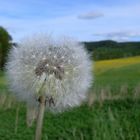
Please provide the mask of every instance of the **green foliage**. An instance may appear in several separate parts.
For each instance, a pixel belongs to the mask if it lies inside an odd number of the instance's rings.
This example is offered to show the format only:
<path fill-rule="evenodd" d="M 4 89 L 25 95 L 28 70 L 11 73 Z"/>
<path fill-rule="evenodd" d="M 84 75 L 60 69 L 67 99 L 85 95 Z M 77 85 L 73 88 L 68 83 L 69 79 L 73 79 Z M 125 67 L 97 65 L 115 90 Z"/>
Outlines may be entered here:
<path fill-rule="evenodd" d="M 114 89 L 118 90 L 117 89 L 119 90 L 121 86 L 127 84 L 130 90 L 132 90 L 136 85 L 140 83 L 140 77 L 139 79 L 140 71 L 140 62 L 139 64 L 135 64 L 127 66 L 125 66 L 118 68 L 110 69 L 100 74 L 96 75 L 95 76 L 95 82 L 94 87 L 98 87 L 100 88 L 104 87 L 109 86 L 113 89 L 116 90 Z M 117 90 L 116 92 L 118 92 Z"/>
<path fill-rule="evenodd" d="M 140 107 L 140 101 L 138 100 L 137 102 L 130 100 L 119 100 L 117 101 L 106 101 L 102 107 L 97 103 L 91 108 L 85 105 L 74 109 L 70 111 L 65 112 L 62 114 L 53 115 L 53 114 L 46 112 L 44 121 L 43 132 L 43 140 L 119 140 L 133 140 L 131 139 L 140 140 L 140 127 L 139 129 L 140 123 L 139 119 L 140 113 L 139 109 Z M 14 133 L 15 125 L 16 108 L 5 110 L 0 110 L 0 134 L 1 140 L 25 140 L 34 138 L 35 124 L 31 128 L 27 128 L 25 121 L 26 111 L 25 106 L 21 106 L 19 112 L 19 118 L 17 132 L 16 134 Z"/>
<path fill-rule="evenodd" d="M 92 55 L 94 60 L 100 60 L 109 59 L 118 58 L 134 56 L 140 55 L 140 42 L 126 42 L 120 43 L 113 41 L 105 40 L 107 41 L 91 42 L 84 42 L 85 46 L 87 49 Z"/>
<path fill-rule="evenodd" d="M 4 66 L 6 59 L 7 54 L 11 46 L 12 37 L 10 36 L 6 29 L 0 26 L 0 70 L 2 70 Z"/>

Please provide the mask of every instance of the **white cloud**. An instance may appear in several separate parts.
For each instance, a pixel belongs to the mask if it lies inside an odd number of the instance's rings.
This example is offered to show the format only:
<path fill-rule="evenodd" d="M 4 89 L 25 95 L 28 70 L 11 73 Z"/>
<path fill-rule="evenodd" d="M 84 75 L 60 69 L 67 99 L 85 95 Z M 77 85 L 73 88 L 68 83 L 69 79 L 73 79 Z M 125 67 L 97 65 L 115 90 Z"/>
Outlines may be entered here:
<path fill-rule="evenodd" d="M 94 11 L 90 11 L 92 12 L 85 13 L 78 16 L 79 19 L 82 19 L 89 20 L 101 17 L 105 16 L 104 15 L 103 13 Z"/>

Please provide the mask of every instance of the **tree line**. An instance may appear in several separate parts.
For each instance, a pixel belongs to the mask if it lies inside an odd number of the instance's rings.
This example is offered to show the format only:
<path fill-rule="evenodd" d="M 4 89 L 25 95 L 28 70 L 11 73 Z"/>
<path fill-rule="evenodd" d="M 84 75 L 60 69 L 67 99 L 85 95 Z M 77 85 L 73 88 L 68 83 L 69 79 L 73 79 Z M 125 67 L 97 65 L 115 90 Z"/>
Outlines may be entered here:
<path fill-rule="evenodd" d="M 4 27 L 0 26 L 0 70 L 3 70 L 5 62 L 6 62 L 6 60 L 8 52 L 12 45 L 12 38 L 10 34 L 8 32 Z"/>
<path fill-rule="evenodd" d="M 82 43 L 86 46 L 85 47 L 91 55 L 94 60 L 101 60 L 108 59 L 121 58 L 133 56 L 137 56 L 140 55 L 140 42 L 119 42 L 108 40 L 104 40 L 106 41 L 89 42 L 84 42 Z"/>

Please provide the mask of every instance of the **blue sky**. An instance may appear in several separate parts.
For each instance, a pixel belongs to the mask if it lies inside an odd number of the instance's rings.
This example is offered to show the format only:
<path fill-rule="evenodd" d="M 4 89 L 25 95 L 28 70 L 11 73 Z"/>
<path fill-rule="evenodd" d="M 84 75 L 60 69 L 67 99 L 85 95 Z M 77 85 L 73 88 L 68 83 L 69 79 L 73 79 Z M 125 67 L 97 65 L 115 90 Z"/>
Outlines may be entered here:
<path fill-rule="evenodd" d="M 10 33 L 15 41 L 19 41 L 24 37 L 36 33 L 41 32 L 45 32 L 54 36 L 68 36 L 73 37 L 81 41 L 93 41 L 107 39 L 112 39 L 118 41 L 140 41 L 140 0 L 80 0 L 22 0 L 0 0 L 0 25 L 5 27 Z"/>

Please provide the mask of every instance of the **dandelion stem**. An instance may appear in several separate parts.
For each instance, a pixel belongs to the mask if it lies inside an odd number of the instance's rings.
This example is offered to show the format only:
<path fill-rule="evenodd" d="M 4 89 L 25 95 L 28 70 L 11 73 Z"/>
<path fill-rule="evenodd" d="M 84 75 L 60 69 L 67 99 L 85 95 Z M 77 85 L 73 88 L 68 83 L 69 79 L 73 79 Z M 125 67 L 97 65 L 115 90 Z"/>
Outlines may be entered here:
<path fill-rule="evenodd" d="M 35 140 L 41 140 L 42 132 L 43 118 L 44 118 L 45 106 L 46 99 L 45 96 L 41 96 L 39 97 L 39 101 L 40 105 L 39 103 L 39 108 L 37 120 L 36 129 L 35 136 Z"/>

